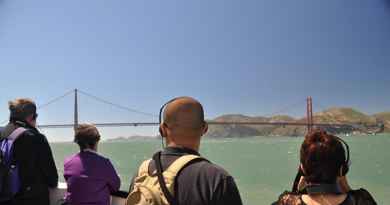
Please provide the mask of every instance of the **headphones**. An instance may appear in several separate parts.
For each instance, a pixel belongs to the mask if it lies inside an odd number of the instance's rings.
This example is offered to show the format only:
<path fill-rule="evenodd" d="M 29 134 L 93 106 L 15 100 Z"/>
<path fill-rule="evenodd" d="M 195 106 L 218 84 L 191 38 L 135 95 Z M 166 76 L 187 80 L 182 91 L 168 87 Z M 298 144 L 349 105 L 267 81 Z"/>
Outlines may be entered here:
<path fill-rule="evenodd" d="M 175 98 L 174 98 L 170 100 L 162 105 L 159 111 L 159 132 L 161 136 L 162 147 L 166 147 L 164 145 L 164 137 L 165 139 L 164 133 L 161 128 L 162 127 L 160 127 L 163 122 L 163 115 L 162 117 L 164 109 L 168 104 L 169 104 L 181 98 L 184 98 L 182 97 L 177 97 Z"/>
<path fill-rule="evenodd" d="M 339 137 L 335 136 L 336 140 L 340 142 L 342 145 L 345 151 L 346 156 L 345 157 L 345 161 L 341 166 L 341 172 L 342 176 L 344 176 L 349 172 L 350 162 L 350 154 L 349 145 L 344 140 Z M 301 177 L 305 175 L 303 169 L 302 171 L 302 167 L 300 166 L 297 174 L 294 181 L 292 191 L 297 193 L 301 191 L 302 190 L 298 190 L 298 185 Z"/>
<path fill-rule="evenodd" d="M 341 170 L 342 168 L 342 176 L 344 176 L 349 172 L 350 160 L 350 152 L 348 144 L 344 140 L 339 137 L 335 136 L 338 141 L 346 148 L 344 149 L 346 153 L 346 159 L 345 161 L 342 165 Z"/>

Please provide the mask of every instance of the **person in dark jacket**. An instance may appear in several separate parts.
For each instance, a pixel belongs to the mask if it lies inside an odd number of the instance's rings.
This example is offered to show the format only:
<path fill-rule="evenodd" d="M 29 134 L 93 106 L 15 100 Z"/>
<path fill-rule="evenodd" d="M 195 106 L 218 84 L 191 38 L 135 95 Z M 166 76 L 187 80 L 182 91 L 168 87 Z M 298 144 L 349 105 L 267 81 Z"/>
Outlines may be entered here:
<path fill-rule="evenodd" d="M 10 120 L 8 124 L 1 133 L 1 138 L 6 138 L 17 129 L 21 127 L 27 129 L 14 141 L 13 148 L 13 155 L 19 167 L 19 176 L 21 183 L 21 187 L 19 191 L 9 204 L 22 205 L 29 205 L 34 204 L 45 205 L 49 205 L 49 188 L 53 188 L 57 187 L 58 179 L 57 169 L 55 164 L 50 146 L 45 136 L 36 129 L 36 124 L 37 116 L 35 103 L 30 99 L 20 98 L 9 102 Z"/>
<path fill-rule="evenodd" d="M 349 169 L 349 149 L 348 144 L 341 139 L 337 137 L 320 130 L 316 130 L 307 135 L 301 147 L 300 156 L 301 165 L 300 166 L 300 172 L 303 175 L 298 182 L 299 176 L 298 174 L 293 192 L 284 192 L 273 205 L 377 205 L 374 199 L 368 191 L 362 188 L 354 190 L 348 184 L 346 175 Z"/>
<path fill-rule="evenodd" d="M 120 186 L 120 179 L 110 160 L 97 153 L 98 143 L 100 139 L 100 135 L 96 127 L 90 124 L 81 124 L 76 128 L 75 141 L 80 146 L 80 152 L 71 156 L 66 158 L 64 164 L 64 177 L 67 183 L 67 190 L 65 197 L 66 204 L 73 205 L 110 205 L 110 194 L 111 194 L 119 190 Z"/>

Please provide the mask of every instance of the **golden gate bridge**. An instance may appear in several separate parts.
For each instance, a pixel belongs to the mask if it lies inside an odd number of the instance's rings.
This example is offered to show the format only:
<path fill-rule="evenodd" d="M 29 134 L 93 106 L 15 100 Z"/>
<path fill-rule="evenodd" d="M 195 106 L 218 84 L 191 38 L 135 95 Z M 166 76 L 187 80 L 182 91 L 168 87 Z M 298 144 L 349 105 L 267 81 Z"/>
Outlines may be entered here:
<path fill-rule="evenodd" d="M 213 125 L 257 125 L 290 126 L 305 126 L 307 129 L 307 131 L 311 131 L 314 127 L 321 128 L 348 128 L 351 130 L 359 130 L 368 133 L 365 131 L 363 131 L 361 124 L 341 122 L 339 123 L 318 123 L 314 122 L 313 113 L 313 101 L 311 96 L 306 99 L 306 117 L 304 121 L 293 122 L 289 121 L 251 121 L 247 122 L 241 121 L 223 121 L 207 120 L 208 124 Z M 46 103 L 38 107 L 39 110 L 54 103 L 69 95 L 74 94 L 74 116 L 73 123 L 61 124 L 48 124 L 38 125 L 39 128 L 76 128 L 79 123 L 79 112 L 78 99 L 80 94 L 95 100 L 115 107 L 124 110 L 134 113 L 155 117 L 159 117 L 157 115 L 141 111 L 117 104 L 112 102 L 96 96 L 84 91 L 76 89 L 69 91 L 62 95 L 53 99 Z M 91 123 L 98 127 L 124 127 L 151 126 L 158 126 L 160 122 L 147 121 L 143 122 L 119 122 Z M 9 121 L 7 120 L 0 123 L 3 124 Z M 382 127 L 379 124 L 378 127 Z"/>

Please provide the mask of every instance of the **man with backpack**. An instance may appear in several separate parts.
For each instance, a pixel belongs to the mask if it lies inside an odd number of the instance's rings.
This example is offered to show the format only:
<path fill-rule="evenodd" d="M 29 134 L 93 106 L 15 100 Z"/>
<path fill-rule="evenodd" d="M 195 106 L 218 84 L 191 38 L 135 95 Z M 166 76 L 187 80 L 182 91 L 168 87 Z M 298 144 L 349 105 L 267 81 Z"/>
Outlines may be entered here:
<path fill-rule="evenodd" d="M 21 98 L 9 102 L 10 120 L 8 124 L 1 132 L 0 149 L 1 162 L 0 163 L 0 204 L 19 205 L 30 205 L 34 204 L 45 205 L 49 205 L 49 188 L 53 188 L 57 186 L 58 180 L 58 176 L 57 171 L 51 150 L 46 137 L 39 132 L 36 128 L 36 122 L 37 116 L 35 103 L 29 99 Z"/>
<path fill-rule="evenodd" d="M 130 189 L 130 193 L 127 199 L 127 205 L 145 205 L 143 204 L 158 205 L 166 204 L 175 205 L 242 205 L 241 197 L 233 178 L 225 170 L 202 157 L 198 152 L 200 144 L 201 136 L 207 132 L 208 126 L 204 119 L 204 114 L 202 105 L 195 99 L 188 97 L 179 97 L 170 101 L 163 106 L 160 111 L 160 133 L 162 137 L 166 139 L 167 147 L 153 155 L 152 159 L 144 161 L 139 169 L 138 173 L 133 179 Z"/>

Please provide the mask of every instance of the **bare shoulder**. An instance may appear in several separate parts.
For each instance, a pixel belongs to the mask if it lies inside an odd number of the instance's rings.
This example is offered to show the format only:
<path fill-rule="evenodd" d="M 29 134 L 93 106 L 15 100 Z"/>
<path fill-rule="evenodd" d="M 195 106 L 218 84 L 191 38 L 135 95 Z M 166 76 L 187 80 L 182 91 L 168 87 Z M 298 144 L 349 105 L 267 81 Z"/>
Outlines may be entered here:
<path fill-rule="evenodd" d="M 271 204 L 273 205 L 303 205 L 303 203 L 301 199 L 301 195 L 286 191 L 280 195 L 278 200 L 275 202 Z"/>

